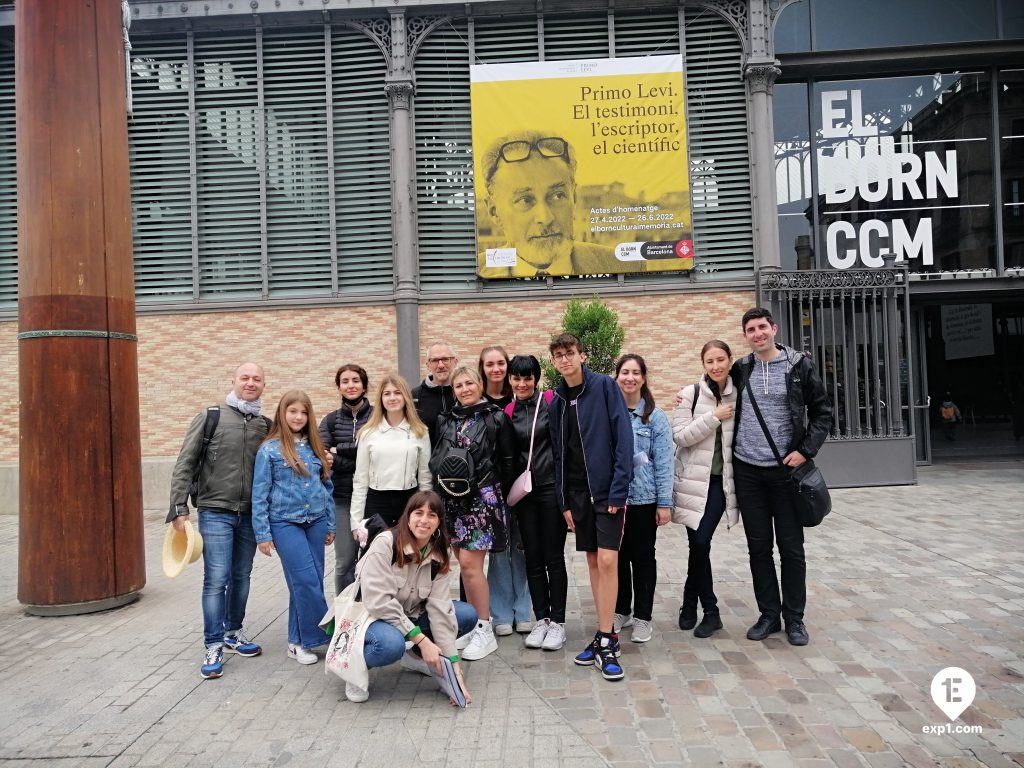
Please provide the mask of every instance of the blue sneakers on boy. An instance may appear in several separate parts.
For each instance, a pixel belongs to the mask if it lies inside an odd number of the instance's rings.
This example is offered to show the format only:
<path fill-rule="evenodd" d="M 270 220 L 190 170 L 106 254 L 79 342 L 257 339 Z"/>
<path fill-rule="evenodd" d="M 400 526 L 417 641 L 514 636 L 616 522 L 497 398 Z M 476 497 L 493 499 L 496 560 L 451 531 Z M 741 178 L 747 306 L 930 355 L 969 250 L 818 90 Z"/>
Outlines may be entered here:
<path fill-rule="evenodd" d="M 621 680 L 624 676 L 624 672 L 616 657 L 617 643 L 614 648 L 608 640 L 614 641 L 614 638 L 602 638 L 599 644 L 594 645 L 594 664 L 601 672 L 603 677 L 607 680 Z"/>
<path fill-rule="evenodd" d="M 574 663 L 581 666 L 589 666 L 594 665 L 598 653 L 598 649 L 602 640 L 600 633 L 597 633 L 589 645 L 582 651 L 574 657 Z M 616 656 L 621 652 L 617 636 L 612 635 L 608 637 L 608 647 L 613 655 Z"/>
<path fill-rule="evenodd" d="M 223 670 L 223 646 L 219 644 L 207 648 L 203 665 L 201 667 L 201 674 L 204 679 L 214 679 L 222 676 Z"/>
<path fill-rule="evenodd" d="M 246 657 L 256 656 L 261 654 L 262 648 L 257 644 L 249 640 L 241 630 L 234 635 L 225 635 L 224 642 L 224 650 L 228 652 L 237 654 Z"/>

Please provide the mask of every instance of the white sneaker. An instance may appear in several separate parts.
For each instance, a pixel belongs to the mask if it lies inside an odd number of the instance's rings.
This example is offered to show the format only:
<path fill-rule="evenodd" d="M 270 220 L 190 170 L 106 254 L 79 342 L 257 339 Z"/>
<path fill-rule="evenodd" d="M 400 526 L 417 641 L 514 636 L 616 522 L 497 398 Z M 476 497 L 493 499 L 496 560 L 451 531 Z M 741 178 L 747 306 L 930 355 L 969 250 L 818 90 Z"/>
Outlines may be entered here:
<path fill-rule="evenodd" d="M 564 626 L 556 622 L 550 622 L 549 626 L 541 647 L 546 651 L 555 651 L 559 650 L 564 646 L 566 638 Z"/>
<path fill-rule="evenodd" d="M 305 649 L 298 645 L 289 644 L 287 653 L 289 657 L 304 665 L 309 665 L 317 663 L 319 659 L 315 653 L 309 650 Z"/>
<path fill-rule="evenodd" d="M 400 668 L 416 672 L 426 676 L 430 676 L 436 674 L 427 663 L 422 658 L 409 653 L 404 653 L 400 661 Z"/>
<path fill-rule="evenodd" d="M 618 634 L 623 629 L 633 626 L 634 622 L 632 614 L 626 614 L 626 615 L 615 613 L 613 616 L 613 633 Z"/>
<path fill-rule="evenodd" d="M 464 635 L 457 638 L 455 645 L 456 649 L 460 651 L 464 650 L 469 644 L 476 631 L 476 627 L 475 627 Z"/>
<path fill-rule="evenodd" d="M 637 643 L 644 643 L 650 641 L 652 637 L 652 626 L 650 621 L 639 619 L 634 619 L 631 637 L 632 642 Z"/>
<path fill-rule="evenodd" d="M 508 636 L 513 634 L 514 630 L 512 624 L 508 623 L 501 623 L 493 625 L 493 631 L 496 636 Z"/>
<path fill-rule="evenodd" d="M 550 619 L 542 619 L 536 623 L 531 631 L 526 637 L 524 643 L 527 648 L 536 649 L 540 649 L 551 625 Z"/>
<path fill-rule="evenodd" d="M 361 703 L 367 701 L 368 697 L 368 690 L 358 687 L 352 683 L 346 682 L 345 689 L 346 698 L 351 702 L 356 703 Z"/>
<path fill-rule="evenodd" d="M 521 634 L 527 634 L 531 632 L 535 628 L 535 624 L 528 621 L 517 621 L 514 626 L 515 632 Z"/>
<path fill-rule="evenodd" d="M 475 631 L 469 643 L 461 654 L 461 658 L 471 661 L 479 660 L 496 651 L 498 647 L 490 620 L 479 622 Z"/>

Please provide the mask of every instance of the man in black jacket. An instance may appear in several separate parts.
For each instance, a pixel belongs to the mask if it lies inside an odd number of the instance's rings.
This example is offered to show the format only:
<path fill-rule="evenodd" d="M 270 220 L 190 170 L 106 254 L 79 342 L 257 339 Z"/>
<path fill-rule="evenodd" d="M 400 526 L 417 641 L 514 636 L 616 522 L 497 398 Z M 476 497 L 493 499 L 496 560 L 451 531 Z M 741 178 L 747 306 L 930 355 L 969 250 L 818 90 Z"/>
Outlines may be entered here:
<path fill-rule="evenodd" d="M 760 641 L 781 630 L 783 618 L 789 643 L 802 647 L 810 641 L 803 621 L 806 598 L 806 573 L 803 530 L 797 510 L 796 491 L 789 473 L 815 456 L 827 436 L 832 420 L 832 410 L 821 378 L 808 357 L 796 350 L 774 343 L 778 328 L 768 310 L 754 307 L 743 315 L 742 328 L 753 353 L 737 361 L 731 371 L 738 393 L 733 452 L 735 490 L 747 541 L 752 579 L 760 617 L 747 633 L 747 639 Z M 781 566 L 781 597 L 773 555 L 773 537 L 779 551 Z M 762 427 L 751 401 L 755 400 L 768 432 Z M 775 452 L 782 456 L 781 467 Z"/>
<path fill-rule="evenodd" d="M 456 402 L 450 382 L 451 373 L 458 367 L 458 359 L 449 344 L 443 341 L 435 341 L 427 347 L 426 362 L 428 373 L 421 384 L 412 389 L 413 400 L 418 414 L 428 429 L 432 447 L 437 441 L 437 427 L 439 414 L 449 412 Z"/>

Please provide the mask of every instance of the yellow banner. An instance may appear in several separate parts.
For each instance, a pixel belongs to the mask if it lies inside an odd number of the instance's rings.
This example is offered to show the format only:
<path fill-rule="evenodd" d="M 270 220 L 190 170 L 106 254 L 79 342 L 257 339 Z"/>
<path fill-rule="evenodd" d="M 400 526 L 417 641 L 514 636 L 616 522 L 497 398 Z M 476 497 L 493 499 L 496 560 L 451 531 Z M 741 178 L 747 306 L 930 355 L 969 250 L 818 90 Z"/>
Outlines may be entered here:
<path fill-rule="evenodd" d="M 693 266 L 692 224 L 686 139 L 685 94 L 681 55 L 471 66 L 471 96 L 479 276 L 487 279 L 691 270 Z"/>

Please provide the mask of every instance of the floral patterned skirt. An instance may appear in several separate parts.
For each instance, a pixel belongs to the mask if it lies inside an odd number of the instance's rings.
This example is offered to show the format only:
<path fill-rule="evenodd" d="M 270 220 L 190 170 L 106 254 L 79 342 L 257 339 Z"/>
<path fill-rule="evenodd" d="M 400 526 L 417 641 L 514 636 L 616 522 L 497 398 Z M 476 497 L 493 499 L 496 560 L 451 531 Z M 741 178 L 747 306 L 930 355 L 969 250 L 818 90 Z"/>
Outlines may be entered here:
<path fill-rule="evenodd" d="M 476 494 L 471 493 L 463 497 L 450 497 L 445 499 L 446 522 L 452 545 L 468 550 L 503 551 L 508 545 L 507 512 L 500 485 L 496 483 L 492 485 L 481 486 Z"/>

